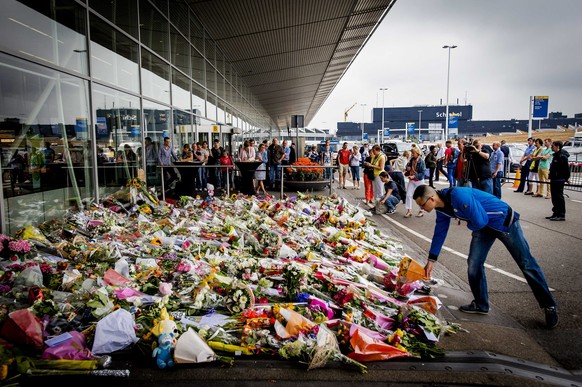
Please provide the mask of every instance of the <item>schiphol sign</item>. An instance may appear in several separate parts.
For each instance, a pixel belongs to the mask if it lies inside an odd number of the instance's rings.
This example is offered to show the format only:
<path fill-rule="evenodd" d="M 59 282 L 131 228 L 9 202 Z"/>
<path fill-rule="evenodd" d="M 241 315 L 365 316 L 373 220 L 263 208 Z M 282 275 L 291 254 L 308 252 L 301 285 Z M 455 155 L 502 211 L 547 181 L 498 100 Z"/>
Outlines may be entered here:
<path fill-rule="evenodd" d="M 463 116 L 462 111 L 458 112 L 454 112 L 450 111 L 449 113 L 449 117 L 454 116 L 458 117 L 462 117 Z M 440 118 L 444 119 L 446 116 L 446 112 L 436 112 L 436 118 Z"/>

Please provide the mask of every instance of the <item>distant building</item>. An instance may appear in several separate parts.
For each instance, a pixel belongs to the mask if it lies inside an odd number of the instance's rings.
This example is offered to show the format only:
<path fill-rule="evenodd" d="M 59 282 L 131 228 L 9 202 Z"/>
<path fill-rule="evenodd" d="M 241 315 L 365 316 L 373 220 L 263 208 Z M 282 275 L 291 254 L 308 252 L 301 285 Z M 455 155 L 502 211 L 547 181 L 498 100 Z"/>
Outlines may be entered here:
<path fill-rule="evenodd" d="M 338 122 L 336 136 L 342 141 L 359 141 L 363 138 L 367 138 L 371 142 L 376 142 L 381 133 L 382 128 L 384 128 L 384 138 L 416 138 L 420 135 L 422 140 L 433 140 L 441 138 L 445 126 L 446 106 L 385 107 L 383 118 L 382 114 L 382 108 L 372 108 L 372 123 L 344 122 Z M 457 118 L 449 122 L 449 131 L 452 137 L 464 136 L 462 137 L 482 136 L 488 133 L 512 133 L 520 131 L 528 132 L 529 119 L 489 120 L 472 120 L 473 105 L 449 105 L 449 113 Z M 582 113 L 576 114 L 574 118 L 569 118 L 560 112 L 550 112 L 547 119 L 533 121 L 533 129 L 544 128 L 554 128 L 562 126 L 574 125 L 582 120 Z M 407 133 L 406 128 L 415 128 Z M 382 117 L 385 121 L 382 127 Z"/>

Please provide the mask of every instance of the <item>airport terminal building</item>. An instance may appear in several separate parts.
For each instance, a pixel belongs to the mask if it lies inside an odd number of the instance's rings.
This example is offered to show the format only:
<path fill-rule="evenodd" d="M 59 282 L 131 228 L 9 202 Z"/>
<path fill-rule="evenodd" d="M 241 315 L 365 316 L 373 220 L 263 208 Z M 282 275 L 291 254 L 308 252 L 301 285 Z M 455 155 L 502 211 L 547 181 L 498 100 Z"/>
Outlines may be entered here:
<path fill-rule="evenodd" d="M 433 141 L 441 138 L 445 126 L 446 106 L 420 106 L 373 108 L 371 112 L 372 122 L 338 122 L 336 136 L 345 141 L 359 141 L 363 137 L 372 142 L 376 142 L 382 128 L 382 121 L 384 121 L 384 138 L 388 137 L 401 139 L 406 137 L 424 140 Z M 451 137 L 460 136 L 466 137 L 486 135 L 488 133 L 514 133 L 518 131 L 528 132 L 529 118 L 504 120 L 473 120 L 473 105 L 449 105 L 449 114 L 452 118 L 449 122 L 449 129 Z M 576 125 L 582 122 L 582 112 L 574 117 L 567 117 L 558 112 L 549 113 L 548 119 L 533 120 L 533 129 L 556 128 L 560 126 Z"/>
<path fill-rule="evenodd" d="M 150 139 L 156 152 L 167 138 L 179 154 L 184 144 L 218 142 L 233 154 L 245 138 L 290 136 L 291 116 L 301 116 L 307 126 L 360 51 L 394 4 L 396 0 L 334 0 L 332 8 L 327 0 L 265 2 L 245 0 L 227 2 L 214 0 L 4 0 L 0 4 L 0 174 L 2 181 L 0 196 L 0 233 L 13 233 L 27 223 L 33 224 L 60 217 L 71 207 L 83 207 L 87 202 L 109 196 L 140 170 L 146 170 L 146 184 L 160 189 L 160 170 L 149 156 Z"/>

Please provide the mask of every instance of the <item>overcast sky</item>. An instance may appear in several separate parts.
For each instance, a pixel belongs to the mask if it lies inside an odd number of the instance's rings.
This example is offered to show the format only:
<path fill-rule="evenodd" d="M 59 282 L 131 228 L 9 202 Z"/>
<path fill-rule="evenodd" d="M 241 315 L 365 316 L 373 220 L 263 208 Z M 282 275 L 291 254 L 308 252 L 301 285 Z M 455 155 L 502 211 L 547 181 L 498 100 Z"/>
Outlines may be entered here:
<path fill-rule="evenodd" d="M 446 99 L 448 51 L 442 45 L 458 45 L 451 52 L 449 104 L 473 104 L 473 120 L 527 119 L 529 96 L 549 96 L 549 112 L 560 111 L 570 117 L 577 113 L 582 113 L 582 0 L 398 0 L 382 22 L 308 127 L 336 129 L 336 122 L 343 121 L 344 111 L 353 104 L 358 103 L 348 114 L 347 122 L 371 122 L 371 108 L 382 106 L 382 88 L 388 88 L 384 93 L 384 107 L 431 105 L 445 104 Z"/>

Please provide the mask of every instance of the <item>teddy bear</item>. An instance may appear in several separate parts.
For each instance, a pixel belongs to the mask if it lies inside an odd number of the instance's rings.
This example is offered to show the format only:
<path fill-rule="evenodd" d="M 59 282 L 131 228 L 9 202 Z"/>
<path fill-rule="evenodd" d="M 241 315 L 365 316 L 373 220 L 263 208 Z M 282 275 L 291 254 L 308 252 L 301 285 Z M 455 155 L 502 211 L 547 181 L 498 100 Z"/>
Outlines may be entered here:
<path fill-rule="evenodd" d="M 173 331 L 169 333 L 161 333 L 158 337 L 158 346 L 154 349 L 152 353 L 152 357 L 156 358 L 156 362 L 159 368 L 161 369 L 174 366 L 173 353 L 175 340 Z"/>

